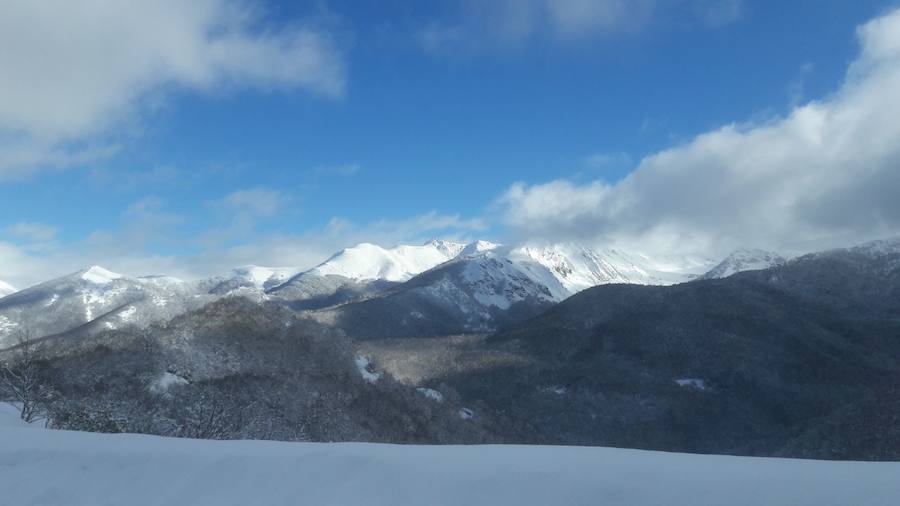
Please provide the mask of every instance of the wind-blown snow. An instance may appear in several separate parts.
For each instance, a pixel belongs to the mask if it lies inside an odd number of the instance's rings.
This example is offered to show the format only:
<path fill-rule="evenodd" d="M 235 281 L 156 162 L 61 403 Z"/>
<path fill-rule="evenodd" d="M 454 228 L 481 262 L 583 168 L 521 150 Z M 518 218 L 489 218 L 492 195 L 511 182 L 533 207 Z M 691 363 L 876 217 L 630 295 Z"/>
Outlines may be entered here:
<path fill-rule="evenodd" d="M 16 292 L 18 290 L 11 285 L 1 280 L 0 281 L 0 298 L 1 298 Z"/>
<path fill-rule="evenodd" d="M 434 240 L 420 246 L 403 245 L 388 249 L 369 243 L 363 243 L 341 251 L 309 272 L 320 275 L 337 275 L 356 280 L 373 280 L 378 279 L 398 282 L 407 280 L 416 275 L 456 257 L 464 248 L 465 244 Z"/>
<path fill-rule="evenodd" d="M 731 506 L 887 506 L 900 504 L 900 463 L 871 463 L 697 455 L 592 447 L 496 445 L 446 446 L 393 445 L 357 443 L 288 443 L 261 441 L 210 441 L 125 434 L 102 434 L 45 430 L 25 426 L 0 404 L 0 495 L 3 504 L 50 506 L 93 506 L 101 504 L 139 506 L 174 504 L 209 506 L 365 505 L 369 506 L 438 505 L 529 505 L 682 506 L 727 504 Z"/>

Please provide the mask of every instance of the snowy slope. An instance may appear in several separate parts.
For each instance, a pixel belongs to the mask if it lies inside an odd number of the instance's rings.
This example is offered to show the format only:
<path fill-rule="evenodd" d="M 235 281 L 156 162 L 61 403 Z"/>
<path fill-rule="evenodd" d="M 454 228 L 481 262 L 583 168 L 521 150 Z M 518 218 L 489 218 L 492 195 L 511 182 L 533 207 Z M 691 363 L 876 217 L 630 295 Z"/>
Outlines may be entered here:
<path fill-rule="evenodd" d="M 277 287 L 303 271 L 302 269 L 293 267 L 266 267 L 254 265 L 248 265 L 235 268 L 227 275 L 202 280 L 197 284 L 200 289 L 211 294 L 223 295 L 233 293 L 255 292 L 256 297 L 262 297 L 262 292 Z"/>
<path fill-rule="evenodd" d="M 152 322 L 171 318 L 210 300 L 211 296 L 198 296 L 193 285 L 172 277 L 156 276 L 137 278 L 126 277 L 98 266 L 95 266 L 19 291 L 0 300 L 0 347 L 10 346 L 19 329 L 27 330 L 33 338 L 64 332 L 90 324 L 92 330 L 114 329 L 129 325 L 144 326 Z"/>
<path fill-rule="evenodd" d="M 479 242 L 468 246 L 452 263 L 463 263 L 462 276 L 456 282 L 482 304 L 495 306 L 504 309 L 516 302 L 531 298 L 552 302 L 558 302 L 584 289 L 601 284 L 616 283 L 652 284 L 663 285 L 690 280 L 705 269 L 708 264 L 684 261 L 679 264 L 656 262 L 642 256 L 632 255 L 613 249 L 601 250 L 575 244 L 559 244 L 543 247 L 505 247 L 490 243 Z"/>
<path fill-rule="evenodd" d="M 570 244 L 545 247 L 508 247 L 482 242 L 466 246 L 457 257 L 420 274 L 378 298 L 334 308 L 313 317 L 323 323 L 340 325 L 348 334 L 363 338 L 425 336 L 466 332 L 491 332 L 508 324 L 532 317 L 554 304 L 586 288 L 607 283 L 669 284 L 690 280 L 708 269 L 711 262 L 656 261 L 610 249 L 601 250 Z"/>
<path fill-rule="evenodd" d="M 4 504 L 26 504 L 48 506 L 93 506 L 98 504 L 223 506 L 336 505 L 396 506 L 411 505 L 569 505 L 644 506 L 657 505 L 884 506 L 900 504 L 900 463 L 838 462 L 681 454 L 608 448 L 498 445 L 480 446 L 432 446 L 367 444 L 289 443 L 254 441 L 209 441 L 124 434 L 98 434 L 9 427 L 0 427 L 0 495 Z"/>
<path fill-rule="evenodd" d="M 900 254 L 900 238 L 890 238 L 892 239 L 877 240 L 865 243 L 849 249 L 849 251 L 856 253 L 863 254 L 873 257 L 877 257 Z"/>
<path fill-rule="evenodd" d="M 301 269 L 290 267 L 265 267 L 252 265 L 235 268 L 232 272 L 233 277 L 242 279 L 253 286 L 259 289 L 267 289 L 283 283 L 288 279 L 300 273 Z"/>
<path fill-rule="evenodd" d="M 457 256 L 466 257 L 476 255 L 497 249 L 501 247 L 501 245 L 487 241 L 479 240 L 466 245 Z"/>
<path fill-rule="evenodd" d="M 571 243 L 539 247 L 529 246 L 517 248 L 510 252 L 510 256 L 513 260 L 530 259 L 545 267 L 562 285 L 569 295 L 600 284 L 623 283 L 653 285 L 668 285 L 687 281 L 706 271 L 711 263 L 705 260 L 651 258 L 643 255 L 630 253 L 614 248 L 597 248 Z"/>
<path fill-rule="evenodd" d="M 751 270 L 762 270 L 784 264 L 787 260 L 782 256 L 773 252 L 757 249 L 740 249 L 732 253 L 721 262 L 702 276 L 705 279 L 715 279 L 727 277 L 739 272 Z"/>
<path fill-rule="evenodd" d="M 572 243 L 539 247 L 529 246 L 510 248 L 488 243 L 471 253 L 469 245 L 456 261 L 466 263 L 465 279 L 472 286 L 487 286 L 489 281 L 505 278 L 503 285 L 512 288 L 508 301 L 500 301 L 497 297 L 502 293 L 480 293 L 479 298 L 492 299 L 500 306 L 531 296 L 550 301 L 559 301 L 587 288 L 602 284 L 621 283 L 664 285 L 687 281 L 708 269 L 709 262 L 683 259 L 660 261 L 610 248 L 600 249 Z"/>
<path fill-rule="evenodd" d="M 13 293 L 17 291 L 13 286 L 1 280 L 0 281 L 0 298 Z"/>
<path fill-rule="evenodd" d="M 457 256 L 467 245 L 448 241 L 433 240 L 423 245 L 417 246 L 403 245 L 388 249 L 369 243 L 364 243 L 343 250 L 308 272 L 322 276 L 335 275 L 355 280 L 370 280 L 405 281 L 418 274 L 432 268 Z"/>
<path fill-rule="evenodd" d="M 535 262 L 512 262 L 501 248 L 476 255 L 460 256 L 414 277 L 376 297 L 327 309 L 307 316 L 327 325 L 337 325 L 349 335 L 361 338 L 429 336 L 453 334 L 463 332 L 490 332 L 508 322 L 535 315 L 550 306 L 565 290 L 546 269 Z M 540 282 L 535 272 L 544 274 Z M 548 288 L 545 283 L 551 284 L 553 288 Z"/>

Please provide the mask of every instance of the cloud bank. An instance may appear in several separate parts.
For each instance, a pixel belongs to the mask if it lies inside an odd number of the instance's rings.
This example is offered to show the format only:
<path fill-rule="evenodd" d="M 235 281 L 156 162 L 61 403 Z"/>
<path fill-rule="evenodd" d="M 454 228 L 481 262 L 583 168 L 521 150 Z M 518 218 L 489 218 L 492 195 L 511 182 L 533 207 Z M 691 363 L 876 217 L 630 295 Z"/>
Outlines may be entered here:
<path fill-rule="evenodd" d="M 327 34 L 310 26 L 292 26 L 273 30 L 263 25 L 260 16 L 249 4 L 234 0 L 159 0 L 150 2 L 105 0 L 53 1 L 9 0 L 0 9 L 0 86 L 0 178 L 17 176 L 39 167 L 63 167 L 114 154 L 118 136 L 112 133 L 132 128 L 142 113 L 150 111 L 171 88 L 203 92 L 244 87 L 268 89 L 302 88 L 327 97 L 340 96 L 344 91 L 345 73 L 342 58 Z"/>
<path fill-rule="evenodd" d="M 514 184 L 499 200 L 504 221 L 522 238 L 533 241 L 584 240 L 621 245 L 649 252 L 721 253 L 737 247 L 750 246 L 792 251 L 805 251 L 900 234 L 900 67 L 900 8 L 858 27 L 860 54 L 849 67 L 841 87 L 829 97 L 794 107 L 787 115 L 761 124 L 732 124 L 701 135 L 687 143 L 644 158 L 630 175 L 613 185 L 600 180 L 583 185 L 561 180 L 536 185 Z"/>
<path fill-rule="evenodd" d="M 225 274 L 235 267 L 249 264 L 311 268 L 341 249 L 363 242 L 373 242 L 387 246 L 399 244 L 419 244 L 436 237 L 468 241 L 477 238 L 487 225 L 481 220 L 432 212 L 397 220 L 381 219 L 366 223 L 357 223 L 336 216 L 325 224 L 300 233 L 288 232 L 259 233 L 256 227 L 275 214 L 287 211 L 288 200 L 279 192 L 262 188 L 252 188 L 231 193 L 212 203 L 221 213 L 219 227 L 199 236 L 183 228 L 185 217 L 168 210 L 166 201 L 156 197 L 145 197 L 131 204 L 121 214 L 121 225 L 117 228 L 97 230 L 84 239 L 63 243 L 54 240 L 58 230 L 47 225 L 34 222 L 21 222 L 5 229 L 15 240 L 0 240 L 0 279 L 22 288 L 96 264 L 129 276 L 164 274 L 189 279 Z M 172 244 L 185 252 L 173 254 L 158 253 L 172 250 Z"/>

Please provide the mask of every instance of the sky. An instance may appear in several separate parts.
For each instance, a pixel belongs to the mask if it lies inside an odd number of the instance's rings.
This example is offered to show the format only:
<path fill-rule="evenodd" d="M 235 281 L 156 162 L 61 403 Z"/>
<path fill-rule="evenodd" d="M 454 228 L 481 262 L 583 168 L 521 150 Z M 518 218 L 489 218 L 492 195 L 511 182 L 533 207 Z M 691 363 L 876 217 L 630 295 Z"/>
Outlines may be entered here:
<path fill-rule="evenodd" d="M 433 237 L 513 243 L 573 241 L 616 246 L 653 255 L 722 255 L 741 246 L 799 253 L 900 234 L 900 22 L 897 1 L 873 0 L 676 0 L 318 1 L 162 0 L 155 2 L 10 0 L 0 5 L 0 48 L 0 83 L 0 279 L 21 287 L 94 264 L 133 276 L 162 273 L 190 278 L 221 274 L 240 264 L 311 267 L 341 248 L 365 241 L 385 245 L 421 242 Z"/>

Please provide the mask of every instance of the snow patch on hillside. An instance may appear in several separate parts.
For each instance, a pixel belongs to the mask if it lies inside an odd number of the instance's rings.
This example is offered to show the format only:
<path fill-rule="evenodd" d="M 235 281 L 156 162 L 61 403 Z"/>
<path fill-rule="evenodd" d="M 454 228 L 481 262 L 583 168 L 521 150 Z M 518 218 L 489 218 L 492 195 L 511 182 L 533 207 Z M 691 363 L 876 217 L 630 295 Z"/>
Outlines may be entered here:
<path fill-rule="evenodd" d="M 375 383 L 381 378 L 381 374 L 372 370 L 372 367 L 367 357 L 360 355 L 355 358 L 355 363 L 360 374 L 363 379 L 364 380 L 369 383 Z"/>
<path fill-rule="evenodd" d="M 433 400 L 437 402 L 443 402 L 444 398 L 443 394 L 436 390 L 429 388 L 420 387 L 416 389 L 418 393 L 422 394 L 424 396 L 429 399 Z"/>
<path fill-rule="evenodd" d="M 682 387 L 692 388 L 698 390 L 706 390 L 707 386 L 705 380 L 698 378 L 680 378 L 675 380 L 676 384 Z"/>
<path fill-rule="evenodd" d="M 186 379 L 170 372 L 164 372 L 161 376 L 151 383 L 148 389 L 150 392 L 159 395 L 167 393 L 170 388 L 180 385 L 185 385 L 189 383 Z"/>

